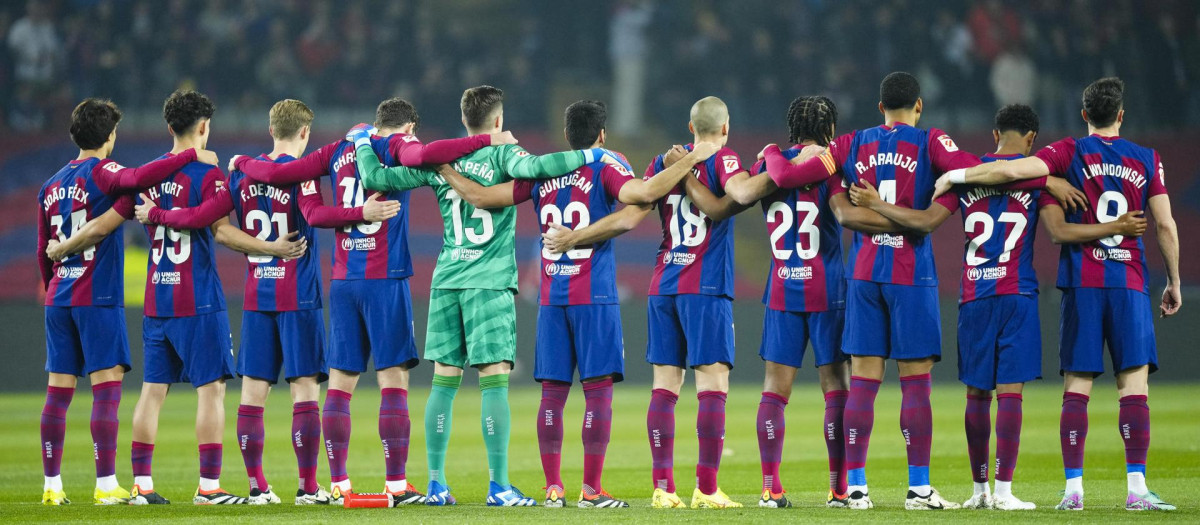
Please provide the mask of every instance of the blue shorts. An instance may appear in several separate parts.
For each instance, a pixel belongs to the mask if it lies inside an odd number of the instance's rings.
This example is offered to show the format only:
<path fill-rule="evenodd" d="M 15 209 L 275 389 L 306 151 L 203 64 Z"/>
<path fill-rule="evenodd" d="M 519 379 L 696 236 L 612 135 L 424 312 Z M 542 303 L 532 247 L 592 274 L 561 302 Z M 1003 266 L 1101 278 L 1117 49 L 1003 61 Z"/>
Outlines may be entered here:
<path fill-rule="evenodd" d="M 774 310 L 767 307 L 764 318 L 763 331 L 759 354 L 763 360 L 801 369 L 806 346 L 811 342 L 816 367 L 820 367 L 849 359 L 841 350 L 841 340 L 844 328 L 845 310 L 841 309 L 818 312 L 795 312 Z"/>
<path fill-rule="evenodd" d="M 317 376 L 319 382 L 327 379 L 328 370 L 325 364 L 325 327 L 322 308 L 302 310 L 277 312 L 269 311 L 244 311 L 241 329 L 241 340 L 237 361 L 237 371 L 240 376 L 256 378 L 275 384 L 282 368 L 286 381 L 302 377 Z"/>
<path fill-rule="evenodd" d="M 843 337 L 843 352 L 853 356 L 874 356 L 899 360 L 934 358 L 935 362 L 941 360 L 941 329 L 937 287 L 900 285 L 850 279 L 847 284 L 846 319 Z"/>
<path fill-rule="evenodd" d="M 982 298 L 962 304 L 959 309 L 958 332 L 959 380 L 967 386 L 991 391 L 999 384 L 1019 384 L 1041 378 L 1042 348 L 1037 296 L 1008 294 Z"/>
<path fill-rule="evenodd" d="M 47 349 L 45 370 L 50 373 L 66 374 L 81 376 L 121 365 L 126 372 L 131 369 L 130 352 L 125 320 L 125 309 L 119 306 L 88 306 L 66 307 L 46 306 L 45 311 L 45 322 Z"/>
<path fill-rule="evenodd" d="M 415 343 L 410 289 L 407 279 L 365 279 L 361 280 L 333 280 L 330 287 L 330 344 L 327 357 L 328 368 L 360 373 L 367 371 L 368 357 L 372 356 L 375 371 L 401 365 L 409 370 L 419 364 Z"/>
<path fill-rule="evenodd" d="M 538 312 L 534 377 L 536 381 L 550 380 L 570 383 L 578 366 L 580 381 L 612 375 L 614 383 L 623 380 L 624 362 L 624 351 L 620 307 L 616 304 L 596 304 L 592 305 L 555 306 L 541 305 Z"/>
<path fill-rule="evenodd" d="M 1157 370 L 1157 356 L 1152 309 L 1148 295 L 1140 291 L 1121 288 L 1067 288 L 1062 291 L 1060 337 L 1060 372 L 1093 373 L 1096 377 L 1104 372 L 1104 347 L 1106 342 L 1114 373 L 1148 364 L 1151 373 Z"/>
<path fill-rule="evenodd" d="M 215 381 L 234 378 L 234 361 L 232 341 L 227 314 L 224 310 L 200 315 L 185 317 L 143 317 L 144 356 L 144 383 L 172 383 L 189 382 L 196 388 Z"/>
<path fill-rule="evenodd" d="M 652 364 L 676 366 L 681 368 L 723 363 L 732 368 L 734 364 L 734 325 L 732 311 L 732 300 L 726 297 L 695 294 L 680 295 L 655 295 L 648 297 L 648 332 L 647 361 Z"/>

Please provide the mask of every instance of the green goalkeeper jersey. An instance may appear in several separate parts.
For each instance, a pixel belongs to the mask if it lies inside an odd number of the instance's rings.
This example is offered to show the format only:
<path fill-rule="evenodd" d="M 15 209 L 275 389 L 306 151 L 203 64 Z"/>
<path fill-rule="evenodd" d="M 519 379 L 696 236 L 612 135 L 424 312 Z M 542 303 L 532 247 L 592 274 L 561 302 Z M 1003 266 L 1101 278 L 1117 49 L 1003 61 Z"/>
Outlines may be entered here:
<path fill-rule="evenodd" d="M 517 272 L 515 248 L 515 206 L 489 210 L 476 208 L 462 199 L 440 175 L 428 170 L 403 167 L 384 167 L 369 144 L 356 147 L 357 165 L 364 187 L 378 191 L 401 191 L 429 185 L 434 191 L 444 223 L 443 243 L 432 278 L 432 289 L 465 289 L 517 290 Z M 600 149 L 566 151 L 536 157 L 517 145 L 487 146 L 453 162 L 454 170 L 484 186 L 492 186 L 517 178 L 549 178 L 568 173 L 585 165 L 589 158 L 598 159 L 605 153 Z"/>

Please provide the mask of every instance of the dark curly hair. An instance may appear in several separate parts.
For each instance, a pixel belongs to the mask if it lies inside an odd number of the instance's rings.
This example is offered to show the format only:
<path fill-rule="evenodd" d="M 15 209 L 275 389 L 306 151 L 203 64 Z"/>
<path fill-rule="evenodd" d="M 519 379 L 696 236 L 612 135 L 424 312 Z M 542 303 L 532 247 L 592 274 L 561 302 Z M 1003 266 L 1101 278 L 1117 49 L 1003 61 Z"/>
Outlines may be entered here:
<path fill-rule="evenodd" d="M 70 135 L 73 142 L 82 150 L 96 150 L 105 144 L 122 117 L 122 112 L 114 103 L 107 99 L 87 98 L 78 104 L 72 112 L 71 117 Z"/>
<path fill-rule="evenodd" d="M 403 99 L 397 97 L 382 101 L 377 107 L 375 121 L 376 127 L 383 128 L 397 128 L 402 127 L 410 123 L 414 123 L 414 133 L 420 122 L 419 116 L 414 106 L 409 102 Z"/>
<path fill-rule="evenodd" d="M 798 144 L 807 140 L 811 140 L 821 146 L 827 146 L 832 139 L 833 130 L 837 123 L 838 117 L 837 109 L 833 101 L 823 96 L 809 96 L 807 97 L 798 97 L 791 102 L 787 114 L 787 123 L 789 131 L 789 141 Z"/>
<path fill-rule="evenodd" d="M 1112 125 L 1116 120 L 1119 112 L 1123 106 L 1123 95 L 1125 86 L 1123 81 L 1116 77 L 1106 77 L 1098 80 L 1086 87 L 1082 96 L 1083 109 L 1087 112 L 1088 119 L 1093 126 L 1100 128 Z"/>
<path fill-rule="evenodd" d="M 172 131 L 177 135 L 189 132 L 198 121 L 205 119 L 210 119 L 215 111 L 215 106 L 207 96 L 193 90 L 177 90 L 170 95 L 163 104 L 163 116 Z"/>
<path fill-rule="evenodd" d="M 994 120 L 994 129 L 1001 133 L 1008 131 L 1016 131 L 1022 135 L 1032 132 L 1037 133 L 1039 130 L 1039 118 L 1037 114 L 1030 106 L 1022 104 L 1009 104 L 997 111 Z"/>
<path fill-rule="evenodd" d="M 913 108 L 920 97 L 920 84 L 916 77 L 906 72 L 894 72 L 887 75 L 880 84 L 880 100 L 885 110 L 892 110 Z"/>

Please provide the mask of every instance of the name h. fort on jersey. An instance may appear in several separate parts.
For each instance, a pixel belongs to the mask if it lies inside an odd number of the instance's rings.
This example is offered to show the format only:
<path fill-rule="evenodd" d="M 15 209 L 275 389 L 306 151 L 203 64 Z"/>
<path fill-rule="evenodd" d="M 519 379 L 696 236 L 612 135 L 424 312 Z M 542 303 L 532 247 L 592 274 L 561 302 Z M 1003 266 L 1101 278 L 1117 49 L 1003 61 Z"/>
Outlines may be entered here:
<path fill-rule="evenodd" d="M 225 310 L 225 300 L 215 262 L 213 235 L 209 229 L 177 230 L 160 225 L 152 224 L 145 227 L 151 240 L 150 255 L 148 261 L 145 306 L 145 315 L 153 317 L 177 317 L 197 315 Z M 198 162 L 191 162 L 159 184 L 146 190 L 147 195 L 163 210 L 197 207 L 203 201 L 211 199 L 219 192 L 229 191 L 224 186 L 224 177 L 218 168 Z"/>

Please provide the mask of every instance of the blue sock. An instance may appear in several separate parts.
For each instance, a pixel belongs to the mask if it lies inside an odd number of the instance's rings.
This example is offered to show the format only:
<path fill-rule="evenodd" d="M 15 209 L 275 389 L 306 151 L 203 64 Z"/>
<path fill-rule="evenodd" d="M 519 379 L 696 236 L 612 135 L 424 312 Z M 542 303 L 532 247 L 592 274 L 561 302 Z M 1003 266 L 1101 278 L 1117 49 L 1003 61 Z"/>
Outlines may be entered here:
<path fill-rule="evenodd" d="M 847 484 L 855 486 L 866 486 L 867 482 L 865 472 L 865 468 L 858 468 L 856 469 L 851 469 L 847 471 Z"/>
<path fill-rule="evenodd" d="M 930 485 L 929 480 L 929 466 L 909 466 L 908 468 L 909 482 L 909 486 L 917 487 Z"/>
<path fill-rule="evenodd" d="M 1140 473 L 1144 476 L 1146 472 L 1146 464 L 1127 463 L 1127 473 Z M 1078 474 L 1082 476 L 1082 473 Z"/>
<path fill-rule="evenodd" d="M 1065 478 L 1070 479 L 1082 477 L 1083 473 L 1083 469 L 1064 469 L 1065 473 Z"/>

